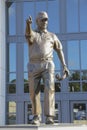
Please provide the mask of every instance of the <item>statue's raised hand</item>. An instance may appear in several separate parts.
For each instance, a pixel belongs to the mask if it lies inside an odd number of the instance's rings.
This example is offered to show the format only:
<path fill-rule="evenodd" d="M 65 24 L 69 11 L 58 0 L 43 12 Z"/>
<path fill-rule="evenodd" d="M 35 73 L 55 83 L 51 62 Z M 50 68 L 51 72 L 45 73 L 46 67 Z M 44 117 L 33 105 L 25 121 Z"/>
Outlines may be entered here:
<path fill-rule="evenodd" d="M 26 20 L 27 24 L 31 24 L 32 22 L 32 17 L 30 15 L 29 18 Z"/>

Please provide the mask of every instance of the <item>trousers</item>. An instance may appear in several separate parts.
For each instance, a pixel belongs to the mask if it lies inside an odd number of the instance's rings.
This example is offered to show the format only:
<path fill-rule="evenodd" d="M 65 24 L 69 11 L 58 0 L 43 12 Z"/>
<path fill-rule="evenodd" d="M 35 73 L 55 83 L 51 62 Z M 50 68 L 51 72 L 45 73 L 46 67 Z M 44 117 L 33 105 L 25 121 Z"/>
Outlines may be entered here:
<path fill-rule="evenodd" d="M 53 61 L 43 61 L 45 62 L 35 63 L 32 62 L 28 64 L 28 69 L 29 85 L 29 89 L 30 97 L 32 105 L 32 114 L 35 115 L 40 115 L 42 112 L 40 97 L 40 89 L 39 84 L 40 86 L 41 79 L 43 79 L 44 87 L 44 115 L 47 116 L 54 116 L 55 114 L 55 94 L 54 79 L 54 72 L 55 66 Z"/>

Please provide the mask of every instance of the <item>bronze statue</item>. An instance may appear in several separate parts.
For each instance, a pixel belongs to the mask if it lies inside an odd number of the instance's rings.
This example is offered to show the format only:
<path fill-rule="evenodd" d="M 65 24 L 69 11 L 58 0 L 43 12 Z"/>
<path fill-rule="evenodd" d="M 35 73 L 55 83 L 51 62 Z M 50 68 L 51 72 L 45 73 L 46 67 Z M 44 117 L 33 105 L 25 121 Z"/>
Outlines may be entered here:
<path fill-rule="evenodd" d="M 32 18 L 30 16 L 26 21 L 26 27 L 25 36 L 27 40 L 29 48 L 29 57 L 28 70 L 29 82 L 29 86 L 30 96 L 32 104 L 32 112 L 34 116 L 32 122 L 32 124 L 40 124 L 41 120 L 41 112 L 40 93 L 40 89 L 37 89 L 40 84 L 41 77 L 43 79 L 44 85 L 44 113 L 46 117 L 46 124 L 52 124 L 54 123 L 55 109 L 55 94 L 54 79 L 55 73 L 54 75 L 55 70 L 55 66 L 53 60 L 53 50 L 55 50 L 56 51 L 58 55 L 60 60 L 63 67 L 64 74 L 68 76 L 69 74 L 69 70 L 68 70 L 65 62 L 64 55 L 62 48 L 62 45 L 60 41 L 55 34 L 52 33 L 47 30 L 48 20 L 48 15 L 46 12 L 42 11 L 38 13 L 36 19 L 37 29 L 35 30 L 33 30 L 31 26 L 32 22 Z M 57 75 L 56 77 L 58 77 Z"/>

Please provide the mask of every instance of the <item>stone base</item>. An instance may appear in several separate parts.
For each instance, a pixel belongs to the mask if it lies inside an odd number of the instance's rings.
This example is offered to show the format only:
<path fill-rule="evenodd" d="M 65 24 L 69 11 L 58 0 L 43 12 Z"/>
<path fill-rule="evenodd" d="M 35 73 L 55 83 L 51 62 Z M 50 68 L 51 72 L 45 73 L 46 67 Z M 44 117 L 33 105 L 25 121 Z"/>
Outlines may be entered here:
<path fill-rule="evenodd" d="M 76 124 L 72 124 L 68 123 L 70 124 L 65 123 L 61 123 L 59 124 L 50 125 L 40 124 L 39 126 L 35 125 L 23 125 L 25 124 L 21 125 L 10 125 L 0 126 L 0 129 L 3 130 L 18 130 L 16 129 L 21 130 L 66 130 L 64 129 L 70 130 L 74 130 L 72 129 L 77 130 L 77 129 L 81 130 L 86 128 L 87 130 L 87 125 L 83 124 L 85 125 L 80 124 L 82 125 L 78 124 L 80 125 Z"/>

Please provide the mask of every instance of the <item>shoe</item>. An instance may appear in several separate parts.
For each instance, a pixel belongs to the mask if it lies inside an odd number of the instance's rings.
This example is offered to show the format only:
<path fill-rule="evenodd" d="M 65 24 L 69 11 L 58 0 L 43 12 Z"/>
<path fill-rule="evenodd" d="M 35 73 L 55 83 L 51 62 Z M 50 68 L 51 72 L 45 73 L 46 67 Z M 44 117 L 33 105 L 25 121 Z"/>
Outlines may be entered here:
<path fill-rule="evenodd" d="M 34 125 L 39 125 L 41 121 L 41 117 L 39 115 L 35 115 L 33 118 L 32 123 Z"/>
<path fill-rule="evenodd" d="M 54 124 L 54 121 L 52 116 L 47 116 L 46 119 L 46 124 Z"/>

